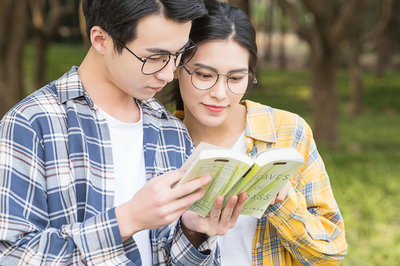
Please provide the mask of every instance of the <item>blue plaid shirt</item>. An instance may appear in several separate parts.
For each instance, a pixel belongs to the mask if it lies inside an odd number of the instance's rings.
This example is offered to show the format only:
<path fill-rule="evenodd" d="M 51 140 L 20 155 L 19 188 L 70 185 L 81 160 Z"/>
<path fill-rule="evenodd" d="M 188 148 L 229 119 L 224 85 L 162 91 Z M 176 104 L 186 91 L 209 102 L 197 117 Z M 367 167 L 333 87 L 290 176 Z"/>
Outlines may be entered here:
<path fill-rule="evenodd" d="M 38 90 L 19 103 L 5 115 L 0 124 L 0 265 L 15 265 L 19 264 L 36 265 L 50 264 L 97 265 L 141 265 L 140 256 L 136 245 L 132 238 L 122 243 L 114 207 L 114 177 L 111 144 L 108 127 L 104 118 L 98 116 L 96 108 L 84 89 L 77 72 L 78 68 L 74 67 L 59 79 Z M 146 170 L 148 180 L 167 171 L 179 168 L 192 150 L 192 145 L 183 125 L 163 108 L 155 99 L 140 102 L 143 112 L 144 134 L 144 147 Z M 156 230 L 151 230 L 153 265 L 199 265 L 218 264 L 219 256 L 214 237 L 210 238 L 197 249 L 191 245 L 182 232 L 178 222 Z"/>

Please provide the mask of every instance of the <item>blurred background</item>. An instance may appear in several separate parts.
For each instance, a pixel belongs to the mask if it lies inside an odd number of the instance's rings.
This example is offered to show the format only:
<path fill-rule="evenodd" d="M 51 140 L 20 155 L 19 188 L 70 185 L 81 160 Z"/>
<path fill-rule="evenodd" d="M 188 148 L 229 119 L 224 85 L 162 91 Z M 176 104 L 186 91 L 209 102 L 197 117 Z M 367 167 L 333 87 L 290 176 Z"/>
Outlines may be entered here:
<path fill-rule="evenodd" d="M 390 0 L 233 0 L 228 2 L 241 8 L 249 15 L 257 31 L 259 58 L 257 73 L 259 84 L 246 94 L 245 98 L 300 114 L 312 126 L 316 141 L 330 177 L 334 193 L 344 218 L 349 249 L 348 254 L 342 265 L 400 265 L 400 143 L 400 1 Z M 88 49 L 89 45 L 84 32 L 84 24 L 78 0 L 0 0 L 0 116 L 4 115 L 9 109 L 25 96 L 49 82 L 59 77 L 74 65 L 79 65 Z M 159 99 L 165 96 L 160 94 Z"/>

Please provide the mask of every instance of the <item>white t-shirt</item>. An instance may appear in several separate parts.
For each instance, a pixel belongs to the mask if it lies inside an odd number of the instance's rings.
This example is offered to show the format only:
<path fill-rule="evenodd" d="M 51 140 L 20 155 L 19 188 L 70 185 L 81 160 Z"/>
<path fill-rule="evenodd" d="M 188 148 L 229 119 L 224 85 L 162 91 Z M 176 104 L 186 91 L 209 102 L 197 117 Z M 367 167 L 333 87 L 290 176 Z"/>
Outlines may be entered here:
<path fill-rule="evenodd" d="M 252 265 L 252 248 L 257 224 L 257 220 L 255 217 L 244 215 L 240 215 L 234 227 L 228 230 L 226 234 L 222 236 L 217 236 L 217 242 L 220 248 L 221 256 L 221 263 L 223 266 L 228 265 L 238 265 L 243 266 L 248 265 Z M 237 151 L 245 153 L 247 148 L 245 142 L 244 131 L 231 149 Z"/>
<path fill-rule="evenodd" d="M 112 147 L 112 151 L 114 167 L 115 181 L 114 206 L 118 206 L 130 200 L 133 196 L 146 182 L 146 177 L 143 146 L 143 129 L 142 110 L 140 110 L 140 120 L 135 123 L 127 123 L 119 121 L 102 110 L 98 109 L 99 111 L 107 121 L 110 133 Z M 152 257 L 149 230 L 144 230 L 132 235 L 138 247 L 141 257 L 142 265 L 152 265 Z"/>

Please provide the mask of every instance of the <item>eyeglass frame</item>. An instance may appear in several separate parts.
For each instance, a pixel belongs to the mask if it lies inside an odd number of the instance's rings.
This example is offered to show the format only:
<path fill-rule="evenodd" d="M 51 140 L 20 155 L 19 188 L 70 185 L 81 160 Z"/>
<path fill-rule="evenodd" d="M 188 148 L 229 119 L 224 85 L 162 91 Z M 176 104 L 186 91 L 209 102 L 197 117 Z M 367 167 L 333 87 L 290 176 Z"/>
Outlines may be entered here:
<path fill-rule="evenodd" d="M 258 82 L 256 77 L 252 74 L 248 72 L 240 72 L 242 71 L 235 72 L 228 74 L 221 74 L 210 68 L 206 67 L 198 67 L 191 72 L 187 69 L 185 65 L 184 64 L 183 68 L 191 77 L 191 82 L 193 86 L 197 89 L 202 91 L 206 91 L 211 89 L 218 83 L 220 76 L 225 76 L 227 77 L 226 80 L 227 87 L 230 92 L 236 95 L 243 95 L 247 92 L 245 91 L 244 93 L 237 93 L 233 92 L 229 86 L 229 81 L 228 83 L 229 78 L 232 74 L 239 73 L 247 74 L 249 76 L 253 78 L 253 80 L 252 85 L 256 85 Z M 197 69 L 207 69 L 217 74 L 217 78 L 212 86 L 206 89 L 201 89 L 196 86 L 193 82 L 193 75 Z M 247 88 L 250 86 L 247 86 L 246 91 L 247 90 Z"/>
<path fill-rule="evenodd" d="M 185 48 L 184 49 L 183 51 L 173 54 L 169 52 L 161 53 L 156 53 L 144 58 L 137 55 L 126 46 L 123 42 L 116 38 L 114 38 L 118 43 L 130 53 L 143 63 L 141 69 L 142 74 L 147 75 L 152 75 L 162 71 L 169 63 L 172 55 L 174 58 L 174 64 L 177 69 L 183 67 L 192 59 L 194 55 L 198 50 L 198 46 L 190 39 L 189 40 L 189 46 Z M 168 60 L 162 68 L 154 72 L 150 73 L 146 73 L 143 71 L 144 67 L 145 64 L 150 57 L 156 55 L 168 55 Z M 195 49 L 193 53 L 190 57 L 189 59 L 184 65 L 176 66 L 176 61 L 178 56 L 182 54 L 182 56 L 181 61 L 183 57 L 183 53 L 184 53 L 190 49 L 194 49 L 193 48 Z"/>

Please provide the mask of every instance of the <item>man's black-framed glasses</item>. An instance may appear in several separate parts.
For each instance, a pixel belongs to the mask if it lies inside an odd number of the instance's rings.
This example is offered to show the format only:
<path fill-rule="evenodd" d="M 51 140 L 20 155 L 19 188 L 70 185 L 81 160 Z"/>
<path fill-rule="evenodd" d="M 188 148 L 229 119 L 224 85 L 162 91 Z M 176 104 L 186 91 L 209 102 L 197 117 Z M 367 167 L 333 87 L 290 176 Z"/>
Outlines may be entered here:
<path fill-rule="evenodd" d="M 234 72 L 227 74 L 219 74 L 213 69 L 206 67 L 200 67 L 195 69 L 191 72 L 184 66 L 185 71 L 191 76 L 191 80 L 192 84 L 196 89 L 201 90 L 208 90 L 212 88 L 218 81 L 221 76 L 225 76 L 228 89 L 234 94 L 239 95 L 244 95 L 247 89 L 251 88 L 253 85 L 257 84 L 257 80 L 255 76 L 250 73 L 246 72 Z"/>
<path fill-rule="evenodd" d="M 117 39 L 116 39 L 118 43 L 130 53 L 143 63 L 141 71 L 144 75 L 151 75 L 156 73 L 160 71 L 165 68 L 168 64 L 171 58 L 171 56 L 174 57 L 174 64 L 176 68 L 180 68 L 184 66 L 191 60 L 198 49 L 197 45 L 190 40 L 184 49 L 174 54 L 167 52 L 156 53 L 144 58 L 137 55 L 132 51 L 123 43 Z"/>

